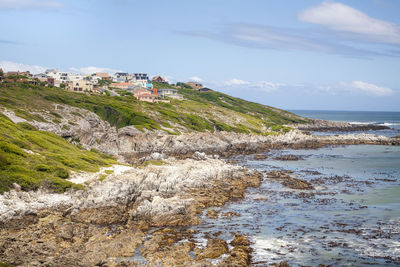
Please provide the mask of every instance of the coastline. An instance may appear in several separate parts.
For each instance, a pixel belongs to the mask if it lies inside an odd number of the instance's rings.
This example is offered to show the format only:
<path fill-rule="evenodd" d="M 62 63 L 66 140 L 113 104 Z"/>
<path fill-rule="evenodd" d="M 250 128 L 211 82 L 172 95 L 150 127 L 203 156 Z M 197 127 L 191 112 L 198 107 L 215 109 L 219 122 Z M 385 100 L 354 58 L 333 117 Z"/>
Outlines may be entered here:
<path fill-rule="evenodd" d="M 73 262 L 77 265 L 88 266 L 97 264 L 115 266 L 133 265 L 138 260 L 147 264 L 205 266 L 212 265 L 212 260 L 221 266 L 228 265 L 245 266 L 251 262 L 251 249 L 249 240 L 238 232 L 230 243 L 215 236 L 210 236 L 204 245 L 193 243 L 194 232 L 187 227 L 201 223 L 200 215 L 210 207 L 222 207 L 225 203 L 243 198 L 246 188 L 259 186 L 264 176 L 258 172 L 228 163 L 231 156 L 263 153 L 273 149 L 310 149 L 328 146 L 364 144 L 400 146 L 400 139 L 368 134 L 352 134 L 328 136 L 315 136 L 298 128 L 285 134 L 265 136 L 221 132 L 213 133 L 188 133 L 180 135 L 170 135 L 139 132 L 131 127 L 126 127 L 117 131 L 93 115 L 90 124 L 82 118 L 76 130 L 69 131 L 70 137 L 78 137 L 84 147 L 108 151 L 119 156 L 120 160 L 138 165 L 149 160 L 162 161 L 161 167 L 151 165 L 139 168 L 127 168 L 123 171 L 113 173 L 103 181 L 95 178 L 82 180 L 89 188 L 85 191 L 72 191 L 62 194 L 54 194 L 42 191 L 32 192 L 21 192 L 18 187 L 1 196 L 1 241 L 4 255 L 0 260 L 18 265 L 37 265 Z M 34 126 L 44 130 L 49 130 L 61 135 L 66 135 L 53 125 L 41 123 Z M 349 124 L 328 122 L 318 127 L 341 127 L 348 130 Z M 290 183 L 302 186 L 301 181 L 289 180 Z M 100 137 L 103 142 L 93 142 L 94 137 Z M 212 212 L 206 211 L 209 217 L 215 217 Z M 220 157 L 228 159 L 224 162 Z"/>

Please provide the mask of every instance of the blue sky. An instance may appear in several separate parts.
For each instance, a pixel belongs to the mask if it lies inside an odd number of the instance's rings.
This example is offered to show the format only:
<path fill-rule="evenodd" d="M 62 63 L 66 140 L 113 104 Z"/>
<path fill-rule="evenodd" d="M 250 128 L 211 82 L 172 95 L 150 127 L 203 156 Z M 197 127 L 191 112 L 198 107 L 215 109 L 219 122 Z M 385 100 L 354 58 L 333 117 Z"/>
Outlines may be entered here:
<path fill-rule="evenodd" d="M 143 0 L 0 0 L 0 67 L 6 70 L 25 69 L 37 72 L 49 67 L 76 72 L 110 71 L 146 72 L 152 75 L 165 75 L 171 82 L 195 80 L 201 81 L 207 86 L 235 96 L 269 105 L 287 109 L 372 110 L 400 111 L 400 0 L 361 0 L 345 1 L 287 0 L 283 1 L 253 0 Z"/>

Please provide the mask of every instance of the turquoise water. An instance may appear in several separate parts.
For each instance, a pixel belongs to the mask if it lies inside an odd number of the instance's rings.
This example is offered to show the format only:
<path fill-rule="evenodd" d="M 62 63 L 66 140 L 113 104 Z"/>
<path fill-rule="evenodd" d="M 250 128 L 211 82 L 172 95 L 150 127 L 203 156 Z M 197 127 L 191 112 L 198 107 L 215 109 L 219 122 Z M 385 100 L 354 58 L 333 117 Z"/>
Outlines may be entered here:
<path fill-rule="evenodd" d="M 392 136 L 400 134 L 400 112 L 385 112 L 363 111 L 328 111 L 306 110 L 291 110 L 291 112 L 295 113 L 301 116 L 317 119 L 321 119 L 333 121 L 341 121 L 345 122 L 367 124 L 384 125 L 393 129 L 391 130 L 374 131 L 370 133 L 383 135 L 388 136 Z"/>
<path fill-rule="evenodd" d="M 293 171 L 292 176 L 308 181 L 314 185 L 315 190 L 296 190 L 285 187 L 276 180 L 265 178 L 260 187 L 248 190 L 246 197 L 243 201 L 228 204 L 219 210 L 220 214 L 224 212 L 234 211 L 242 215 L 228 219 L 221 217 L 214 221 L 204 216 L 202 225 L 195 227 L 198 232 L 197 238 L 199 242 L 204 239 L 204 235 L 222 231 L 220 237 L 229 241 L 233 237 L 231 232 L 240 232 L 250 237 L 253 249 L 253 262 L 256 267 L 285 260 L 292 266 L 317 266 L 321 264 L 336 266 L 397 266 L 400 262 L 400 147 L 385 146 L 359 145 L 357 146 L 342 146 L 308 150 L 295 150 L 273 151 L 268 153 L 268 159 L 261 161 L 254 161 L 253 156 L 237 157 L 241 165 L 264 172 L 281 169 Z M 303 159 L 296 161 L 279 161 L 272 158 L 282 154 L 300 155 Z"/>

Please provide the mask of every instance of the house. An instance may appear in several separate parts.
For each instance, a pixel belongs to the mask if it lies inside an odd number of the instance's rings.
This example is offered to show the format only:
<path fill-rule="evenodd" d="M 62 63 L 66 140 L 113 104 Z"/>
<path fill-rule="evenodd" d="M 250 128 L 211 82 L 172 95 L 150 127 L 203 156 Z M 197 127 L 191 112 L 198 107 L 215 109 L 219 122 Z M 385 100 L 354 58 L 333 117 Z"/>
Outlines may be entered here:
<path fill-rule="evenodd" d="M 86 79 L 87 78 L 83 75 L 79 74 L 68 74 L 67 77 L 67 81 L 77 81 Z"/>
<path fill-rule="evenodd" d="M 48 77 L 47 76 L 45 73 L 39 73 L 41 74 L 37 74 L 33 75 L 33 78 L 37 79 L 42 82 L 47 82 Z"/>
<path fill-rule="evenodd" d="M 28 79 L 26 82 L 30 84 L 38 86 L 39 84 L 40 86 L 40 81 L 38 80 L 32 79 Z"/>
<path fill-rule="evenodd" d="M 163 98 L 167 97 L 176 99 L 183 100 L 183 95 L 177 93 L 179 92 L 175 89 L 167 88 L 163 89 L 158 89 L 158 93 L 159 97 Z"/>
<path fill-rule="evenodd" d="M 31 75 L 30 71 L 26 71 L 24 72 L 19 72 L 19 75 L 30 78 L 31 77 L 33 76 Z"/>
<path fill-rule="evenodd" d="M 123 82 L 119 82 L 121 83 L 113 83 L 108 86 L 120 89 L 126 89 L 124 90 L 131 88 L 135 86 L 133 83 Z"/>
<path fill-rule="evenodd" d="M 25 78 L 19 78 L 15 81 L 20 82 L 27 82 L 29 81 Z"/>
<path fill-rule="evenodd" d="M 66 85 L 66 90 L 68 91 L 82 93 L 89 92 L 93 91 L 93 83 L 89 82 L 91 81 L 83 80 L 80 80 L 76 81 L 68 81 Z"/>
<path fill-rule="evenodd" d="M 141 88 L 142 89 L 136 89 L 132 91 L 134 92 L 132 92 L 134 97 L 138 98 L 138 96 L 140 96 L 142 94 L 148 94 L 149 92 L 149 90 Z"/>
<path fill-rule="evenodd" d="M 134 82 L 139 81 L 146 82 L 146 84 L 149 80 L 149 78 L 147 74 L 145 73 L 133 73 L 128 75 L 127 80 L 130 82 Z"/>
<path fill-rule="evenodd" d="M 6 73 L 5 72 L 4 77 L 15 76 L 19 75 L 19 71 L 10 71 Z"/>
<path fill-rule="evenodd" d="M 152 79 L 153 82 L 164 83 L 164 84 L 168 84 L 168 83 L 164 77 L 160 76 L 154 76 Z"/>
<path fill-rule="evenodd" d="M 186 84 L 190 86 L 194 89 L 198 89 L 203 88 L 203 85 L 200 83 L 191 81 L 186 83 Z"/>
<path fill-rule="evenodd" d="M 66 72 L 59 72 L 59 71 L 55 69 L 50 69 L 52 70 L 46 70 L 45 74 L 46 74 L 48 78 L 54 78 L 56 82 L 55 81 L 55 86 L 57 86 L 57 84 L 68 84 L 66 83 L 70 80 L 69 78 L 70 74 Z"/>
<path fill-rule="evenodd" d="M 51 87 L 55 86 L 55 79 L 53 78 L 47 78 L 46 82 L 47 86 Z"/>
<path fill-rule="evenodd" d="M 96 74 L 91 74 L 93 75 L 87 75 L 85 78 L 90 81 L 91 81 L 95 84 L 96 84 L 101 80 L 103 80 L 101 76 L 97 76 Z"/>
<path fill-rule="evenodd" d="M 116 72 L 114 75 L 112 80 L 115 82 L 121 83 L 119 82 L 126 82 L 128 81 L 127 77 L 128 79 L 128 73 L 120 72 Z"/>
<path fill-rule="evenodd" d="M 205 92 L 214 91 L 212 89 L 205 87 L 198 89 L 198 92 Z"/>
<path fill-rule="evenodd" d="M 109 74 L 107 73 L 95 73 L 95 76 L 97 76 L 101 78 L 103 80 L 111 80 L 111 78 Z"/>
<path fill-rule="evenodd" d="M 133 91 L 133 95 L 140 101 L 150 102 L 154 102 L 153 103 L 158 101 L 158 98 L 157 89 L 154 88 L 152 91 L 145 89 L 137 89 Z"/>

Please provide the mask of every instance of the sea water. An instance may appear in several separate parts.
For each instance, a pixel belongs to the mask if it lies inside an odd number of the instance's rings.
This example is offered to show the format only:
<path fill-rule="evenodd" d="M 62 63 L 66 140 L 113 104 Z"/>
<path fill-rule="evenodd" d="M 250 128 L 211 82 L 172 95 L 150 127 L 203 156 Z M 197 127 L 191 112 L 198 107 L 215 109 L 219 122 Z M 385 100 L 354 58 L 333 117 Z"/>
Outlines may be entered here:
<path fill-rule="evenodd" d="M 377 134 L 387 136 L 394 136 L 400 134 L 400 112 L 394 112 L 372 111 L 330 111 L 308 110 L 291 110 L 291 112 L 306 117 L 316 119 L 322 119 L 332 121 L 338 121 L 347 122 L 355 124 L 370 124 L 387 126 L 391 128 L 390 130 L 374 131 L 370 131 L 367 133 Z M 341 132 L 333 132 L 332 134 L 336 134 Z"/>
<path fill-rule="evenodd" d="M 276 150 L 265 153 L 267 159 L 259 161 L 254 159 L 253 155 L 236 157 L 239 164 L 264 173 L 264 179 L 260 187 L 248 189 L 245 198 L 238 202 L 232 202 L 218 209 L 220 216 L 216 219 L 210 219 L 204 214 L 202 224 L 194 227 L 197 231 L 196 238 L 199 243 L 203 242 L 207 236 L 217 236 L 230 242 L 237 232 L 244 234 L 251 240 L 253 249 L 252 258 L 253 265 L 259 266 L 286 261 L 293 266 L 316 266 L 320 264 L 335 266 L 400 266 L 400 146 L 362 145 L 351 145 L 349 146 L 331 146 L 318 149 L 300 150 Z M 312 118 L 390 126 L 391 130 L 373 131 L 366 132 L 379 135 L 392 136 L 400 135 L 400 112 L 360 112 L 338 111 L 293 111 L 300 115 Z M 268 178 L 267 173 L 273 170 L 285 170 L 292 171 L 291 176 L 310 182 L 314 186 L 315 190 L 299 190 L 287 188 L 278 180 Z M 296 155 L 301 159 L 296 161 L 281 161 L 274 158 L 280 155 Z M 226 212 L 236 212 L 241 216 L 227 218 L 220 215 Z M 350 134 L 345 132 L 315 133 L 313 134 Z"/>
<path fill-rule="evenodd" d="M 230 241 L 233 237 L 233 233 L 238 232 L 245 234 L 252 242 L 254 266 L 260 266 L 285 260 L 292 266 L 317 266 L 321 264 L 336 266 L 361 266 L 370 265 L 375 266 L 400 264 L 400 146 L 351 145 L 308 150 L 278 150 L 267 153 L 268 159 L 261 161 L 254 160 L 252 155 L 236 158 L 241 165 L 263 172 L 265 177 L 260 187 L 249 189 L 244 200 L 227 204 L 219 210 L 220 214 L 233 211 L 241 215 L 228 219 L 221 216 L 215 220 L 203 217 L 204 223 L 196 227 L 198 240 L 204 240 L 204 236 L 220 233 L 219 237 Z M 275 179 L 268 179 L 266 172 L 279 169 L 294 171 L 290 176 L 311 182 L 316 190 L 298 190 L 287 188 Z M 276 155 L 298 155 L 301 159 L 297 161 L 283 161 L 275 160 Z"/>

